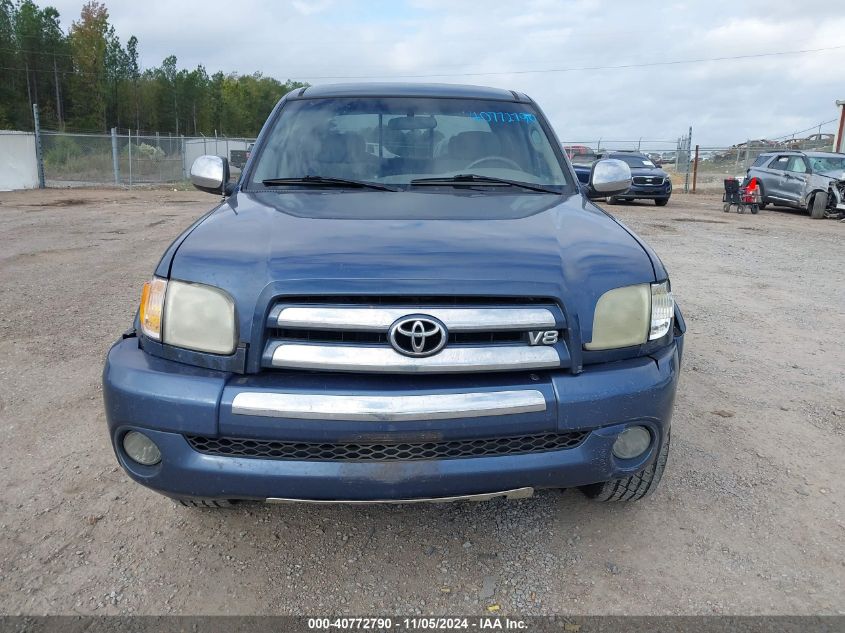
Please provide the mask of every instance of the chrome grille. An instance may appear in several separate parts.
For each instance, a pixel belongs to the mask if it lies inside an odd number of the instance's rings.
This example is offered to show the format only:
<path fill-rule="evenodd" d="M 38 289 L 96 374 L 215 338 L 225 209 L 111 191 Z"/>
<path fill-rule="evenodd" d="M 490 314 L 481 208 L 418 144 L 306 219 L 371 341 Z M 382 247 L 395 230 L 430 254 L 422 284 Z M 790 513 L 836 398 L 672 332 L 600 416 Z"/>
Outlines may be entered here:
<path fill-rule="evenodd" d="M 271 308 L 266 325 L 266 339 L 262 359 L 264 368 L 383 373 L 439 373 L 530 370 L 568 366 L 569 356 L 565 341 L 567 329 L 563 313 L 558 305 L 550 300 L 470 297 L 463 301 L 461 297 L 291 297 L 278 300 Z M 447 345 L 434 355 L 412 358 L 395 351 L 389 341 L 388 333 L 394 322 L 410 315 L 433 317 L 443 323 L 448 333 Z M 558 343 L 551 345 L 530 345 L 529 331 L 558 331 Z"/>
<path fill-rule="evenodd" d="M 664 177 L 659 177 L 635 176 L 632 178 L 633 184 L 640 185 L 652 185 L 656 186 L 664 184 Z"/>

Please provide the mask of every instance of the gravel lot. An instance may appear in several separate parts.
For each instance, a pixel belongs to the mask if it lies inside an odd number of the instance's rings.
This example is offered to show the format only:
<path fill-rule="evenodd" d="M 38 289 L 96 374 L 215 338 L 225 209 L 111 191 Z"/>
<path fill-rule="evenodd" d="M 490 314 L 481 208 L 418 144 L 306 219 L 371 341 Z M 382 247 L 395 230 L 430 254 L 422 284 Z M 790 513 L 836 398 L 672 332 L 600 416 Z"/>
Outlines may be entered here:
<path fill-rule="evenodd" d="M 212 197 L 192 191 L 51 190 L 0 194 L 0 488 L 0 612 L 8 614 L 164 614 L 482 613 L 495 603 L 503 614 L 845 614 L 845 523 L 843 513 L 845 318 L 845 225 L 784 211 L 765 211 L 756 216 L 722 213 L 718 196 L 675 196 L 668 207 L 621 205 L 610 208 L 654 246 L 668 267 L 688 322 L 687 351 L 674 419 L 673 450 L 663 484 L 654 496 L 635 505 L 594 505 L 575 491 L 549 491 L 522 502 L 362 508 L 246 505 L 224 511 L 185 509 L 131 482 L 117 466 L 107 436 L 101 398 L 100 373 L 107 348 L 131 323 L 142 285 L 170 240 L 214 202 Z"/>

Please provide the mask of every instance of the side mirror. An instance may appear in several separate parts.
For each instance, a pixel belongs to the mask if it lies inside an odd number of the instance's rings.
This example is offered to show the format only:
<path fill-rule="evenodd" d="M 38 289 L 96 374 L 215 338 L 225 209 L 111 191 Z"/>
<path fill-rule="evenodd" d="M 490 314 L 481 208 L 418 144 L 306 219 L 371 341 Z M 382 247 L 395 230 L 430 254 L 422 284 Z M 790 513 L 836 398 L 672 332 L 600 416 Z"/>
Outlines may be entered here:
<path fill-rule="evenodd" d="M 222 157 L 209 155 L 205 155 L 197 158 L 192 165 L 190 175 L 191 183 L 199 190 L 214 194 L 226 195 L 230 174 L 228 160 Z"/>
<path fill-rule="evenodd" d="M 630 168 L 625 162 L 617 159 L 601 159 L 594 163 L 591 170 L 587 194 L 590 199 L 623 194 L 631 187 L 632 179 Z"/>

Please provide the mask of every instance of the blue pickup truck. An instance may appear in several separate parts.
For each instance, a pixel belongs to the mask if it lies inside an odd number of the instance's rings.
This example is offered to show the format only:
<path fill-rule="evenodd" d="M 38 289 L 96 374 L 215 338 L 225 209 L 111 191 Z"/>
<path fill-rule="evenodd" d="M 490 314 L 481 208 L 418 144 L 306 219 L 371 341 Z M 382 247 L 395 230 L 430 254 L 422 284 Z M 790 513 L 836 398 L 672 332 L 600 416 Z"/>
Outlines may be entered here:
<path fill-rule="evenodd" d="M 640 499 L 657 487 L 669 454 L 671 416 L 683 348 L 684 320 L 674 302 L 666 269 L 652 250 L 630 230 L 587 199 L 624 193 L 632 183 L 629 167 L 618 160 L 597 160 L 582 188 L 539 106 L 520 92 L 480 87 L 407 84 L 354 84 L 304 88 L 286 95 L 272 112 L 237 183 L 230 183 L 226 158 L 204 155 L 192 165 L 193 185 L 223 199 L 173 241 L 144 287 L 134 325 L 110 348 L 103 377 L 108 429 L 118 461 L 133 480 L 189 505 L 217 507 L 238 501 L 389 502 L 526 497 L 537 489 L 579 487 L 589 496 L 603 501 Z"/>

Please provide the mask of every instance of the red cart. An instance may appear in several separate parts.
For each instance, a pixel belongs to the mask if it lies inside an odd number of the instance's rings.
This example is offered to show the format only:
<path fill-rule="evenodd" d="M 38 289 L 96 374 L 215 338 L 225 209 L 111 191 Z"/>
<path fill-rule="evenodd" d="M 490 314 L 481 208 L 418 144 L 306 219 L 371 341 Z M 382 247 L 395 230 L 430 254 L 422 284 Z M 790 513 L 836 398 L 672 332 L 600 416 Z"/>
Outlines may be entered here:
<path fill-rule="evenodd" d="M 725 192 L 723 196 L 723 211 L 729 213 L 731 206 L 735 206 L 738 213 L 744 213 L 746 207 L 754 214 L 759 213 L 760 197 L 760 187 L 756 176 L 741 183 L 737 178 L 728 178 L 724 180 Z"/>

